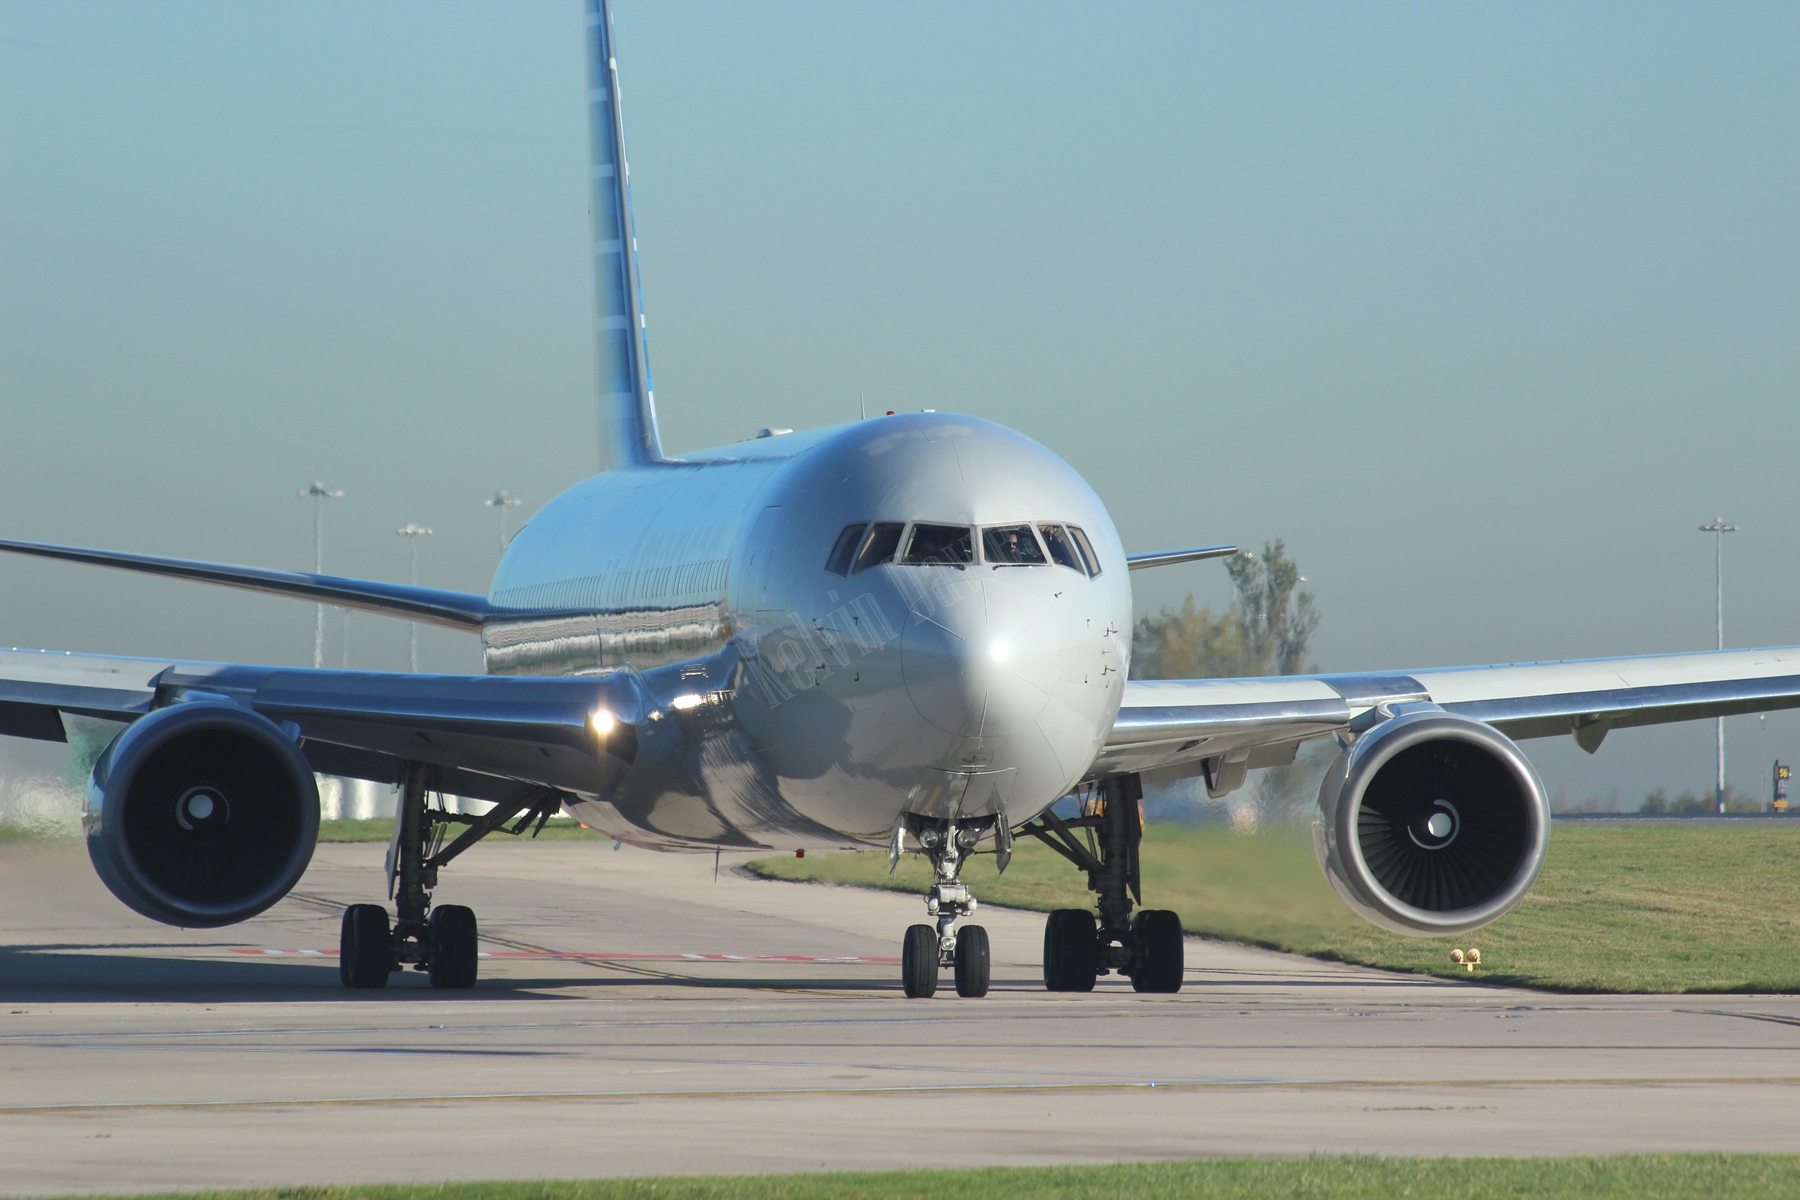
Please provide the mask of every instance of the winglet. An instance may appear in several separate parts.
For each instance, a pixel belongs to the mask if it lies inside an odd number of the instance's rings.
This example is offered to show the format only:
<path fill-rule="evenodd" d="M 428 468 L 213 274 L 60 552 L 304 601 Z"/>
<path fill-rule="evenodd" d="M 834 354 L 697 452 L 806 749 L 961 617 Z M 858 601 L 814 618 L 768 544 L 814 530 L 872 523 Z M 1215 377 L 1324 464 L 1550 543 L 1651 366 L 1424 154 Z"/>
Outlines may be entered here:
<path fill-rule="evenodd" d="M 0 551 L 116 568 L 290 597 L 476 632 L 494 611 L 485 597 L 466 593 L 306 573 L 21 541 L 0 540 Z"/>
<path fill-rule="evenodd" d="M 1127 555 L 1128 569 L 1135 570 L 1234 555 L 1238 552 L 1238 547 L 1229 545 Z"/>
<path fill-rule="evenodd" d="M 634 230 L 609 0 L 587 0 L 592 164 L 592 210 L 596 300 L 596 338 L 602 422 L 611 443 L 613 467 L 648 465 L 664 461 L 655 416 Z"/>

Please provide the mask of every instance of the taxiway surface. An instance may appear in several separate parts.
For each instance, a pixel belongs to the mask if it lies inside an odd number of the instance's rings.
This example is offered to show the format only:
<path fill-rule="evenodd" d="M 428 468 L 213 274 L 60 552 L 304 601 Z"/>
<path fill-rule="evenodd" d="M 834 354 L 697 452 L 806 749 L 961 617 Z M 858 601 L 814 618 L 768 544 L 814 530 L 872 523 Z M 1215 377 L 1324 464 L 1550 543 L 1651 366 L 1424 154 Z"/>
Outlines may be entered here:
<path fill-rule="evenodd" d="M 1020 1164 L 1348 1151 L 1406 1154 L 1552 1154 L 1658 1150 L 1794 1150 L 1788 1114 L 1800 1100 L 1800 1000 L 1787 997 L 1567 997 L 1429 981 L 1190 939 L 1186 988 L 1177 996 L 1141 996 L 1109 978 L 1091 995 L 1051 995 L 1040 987 L 1041 915 L 983 908 L 994 951 L 994 991 L 983 1000 L 902 998 L 895 959 L 902 928 L 924 916 L 918 897 L 751 880 L 695 857 L 569 843 L 481 845 L 446 872 L 437 899 L 475 907 L 485 936 L 482 984 L 472 993 L 438 993 L 409 973 L 379 993 L 347 993 L 337 985 L 337 907 L 382 896 L 382 845 L 322 845 L 298 892 L 257 920 L 222 931 L 176 931 L 134 916 L 101 888 L 77 843 L 0 847 L 0 1195 L 133 1191 L 241 1185 Z"/>

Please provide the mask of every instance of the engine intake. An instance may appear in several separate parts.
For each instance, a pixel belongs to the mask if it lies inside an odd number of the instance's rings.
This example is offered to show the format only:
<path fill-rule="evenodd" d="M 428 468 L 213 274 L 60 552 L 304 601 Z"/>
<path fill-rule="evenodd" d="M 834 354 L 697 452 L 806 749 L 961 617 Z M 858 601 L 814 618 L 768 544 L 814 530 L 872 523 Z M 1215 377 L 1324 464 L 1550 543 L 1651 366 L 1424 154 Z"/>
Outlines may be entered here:
<path fill-rule="evenodd" d="M 1373 729 L 1336 759 L 1322 782 L 1319 799 L 1322 820 L 1315 825 L 1315 850 L 1327 879 L 1345 902 L 1367 920 L 1393 931 L 1416 936 L 1450 935 L 1482 927 L 1514 907 L 1534 883 L 1548 849 L 1549 804 L 1533 766 L 1513 742 L 1486 724 L 1433 709 L 1403 714 Z"/>
<path fill-rule="evenodd" d="M 195 701 L 160 709 L 137 721 L 112 742 L 96 764 L 88 788 L 84 817 L 89 854 L 103 882 L 122 902 L 141 914 L 175 926 L 202 928 L 232 924 L 259 914 L 288 893 L 307 867 L 318 836 L 319 806 L 316 779 L 294 740 L 268 719 L 230 703 Z"/>

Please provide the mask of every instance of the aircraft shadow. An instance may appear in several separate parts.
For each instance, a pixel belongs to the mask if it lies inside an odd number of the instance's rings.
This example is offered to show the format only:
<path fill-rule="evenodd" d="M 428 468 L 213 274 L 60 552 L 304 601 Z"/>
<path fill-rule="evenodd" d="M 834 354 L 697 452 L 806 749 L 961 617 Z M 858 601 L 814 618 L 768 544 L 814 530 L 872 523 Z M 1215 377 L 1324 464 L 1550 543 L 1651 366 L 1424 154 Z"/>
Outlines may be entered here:
<path fill-rule="evenodd" d="M 483 999 L 578 999 L 594 990 L 669 988 L 705 990 L 766 990 L 819 992 L 898 992 L 900 980 L 753 976 L 714 978 L 639 973 L 598 968 L 579 974 L 482 978 L 472 992 L 433 989 L 423 972 L 396 972 L 387 988 L 352 992 L 342 986 L 335 958 L 276 960 L 247 956 L 239 960 L 156 954 L 156 944 L 122 943 L 101 945 L 42 944 L 0 946 L 0 1005 L 44 1002 L 131 1003 L 158 1001 L 201 1003 L 271 1003 L 403 1000 L 451 1002 L 473 996 Z"/>

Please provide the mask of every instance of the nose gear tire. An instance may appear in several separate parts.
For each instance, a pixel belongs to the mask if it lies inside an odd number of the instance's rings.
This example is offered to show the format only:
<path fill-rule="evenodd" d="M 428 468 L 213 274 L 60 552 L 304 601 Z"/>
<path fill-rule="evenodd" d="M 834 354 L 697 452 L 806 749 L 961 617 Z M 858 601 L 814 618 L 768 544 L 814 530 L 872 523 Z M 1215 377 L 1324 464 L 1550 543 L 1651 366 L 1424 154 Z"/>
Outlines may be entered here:
<path fill-rule="evenodd" d="M 990 950 L 987 931 L 982 926 L 965 926 L 957 929 L 954 968 L 956 989 L 959 997 L 976 998 L 987 995 L 990 979 Z"/>
<path fill-rule="evenodd" d="M 1044 977 L 1047 990 L 1062 992 L 1089 992 L 1093 990 L 1099 971 L 1099 942 L 1095 916 L 1086 909 L 1054 910 L 1046 920 L 1044 951 Z"/>
<path fill-rule="evenodd" d="M 1166 910 L 1141 910 L 1132 921 L 1136 951 L 1136 962 L 1131 976 L 1134 989 L 1141 993 L 1176 993 L 1182 987 L 1184 968 L 1184 946 L 1182 926 L 1178 913 Z"/>
<path fill-rule="evenodd" d="M 464 906 L 442 905 L 431 910 L 429 925 L 429 941 L 430 945 L 429 978 L 432 986 L 438 988 L 468 989 L 475 985 L 478 972 L 477 922 L 472 910 Z"/>
<path fill-rule="evenodd" d="M 385 908 L 370 903 L 347 906 L 342 915 L 339 962 L 341 983 L 348 988 L 368 989 L 386 987 L 394 964 L 388 915 Z"/>
<path fill-rule="evenodd" d="M 938 985 L 939 967 L 939 940 L 935 929 L 929 925 L 918 924 L 908 927 L 903 941 L 902 976 L 904 994 L 910 998 L 928 998 L 934 995 Z"/>

